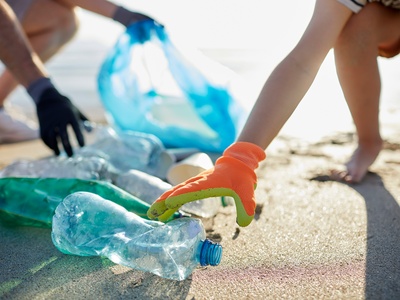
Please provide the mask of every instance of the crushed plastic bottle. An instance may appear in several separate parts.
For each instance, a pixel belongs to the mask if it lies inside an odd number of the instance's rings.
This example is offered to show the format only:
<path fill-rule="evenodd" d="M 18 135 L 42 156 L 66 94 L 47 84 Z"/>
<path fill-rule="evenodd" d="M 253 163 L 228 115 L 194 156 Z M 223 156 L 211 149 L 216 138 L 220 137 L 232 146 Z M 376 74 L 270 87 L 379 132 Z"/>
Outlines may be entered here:
<path fill-rule="evenodd" d="M 157 177 L 138 170 L 131 170 L 121 173 L 115 173 L 115 170 L 103 158 L 95 157 L 83 157 L 75 156 L 70 158 L 64 157 L 51 157 L 38 160 L 19 160 L 7 166 L 0 171 L 0 178 L 15 177 L 28 178 L 73 178 L 87 180 L 97 180 L 109 182 L 129 193 L 150 205 L 160 196 L 165 192 L 172 188 L 171 184 Z M 222 206 L 232 205 L 231 202 L 221 204 L 221 198 L 208 198 L 187 203 L 180 209 L 182 214 L 183 212 L 206 218 L 214 217 Z M 46 191 L 41 192 L 46 193 Z"/>
<path fill-rule="evenodd" d="M 207 198 L 190 202 L 184 204 L 181 208 L 182 211 L 201 217 L 206 218 L 210 218 L 216 215 L 221 207 L 222 207 L 221 202 L 221 198 L 219 197 L 213 197 L 211 198 Z"/>
<path fill-rule="evenodd" d="M 113 179 L 114 184 L 119 187 L 144 201 L 149 204 L 151 204 L 160 196 L 165 192 L 172 188 L 172 185 L 164 181 L 159 178 L 138 170 L 131 170 L 121 174 L 116 174 Z"/>
<path fill-rule="evenodd" d="M 113 179 L 113 183 L 119 187 L 144 201 L 151 205 L 159 196 L 173 187 L 170 183 L 164 181 L 156 177 L 138 170 L 131 170 L 122 174 L 117 174 Z M 225 200 L 227 198 L 217 197 L 213 197 L 187 203 L 180 208 L 181 212 L 188 213 L 199 217 L 210 218 L 216 215 L 221 207 L 232 205 L 232 203 Z"/>
<path fill-rule="evenodd" d="M 0 170 L 0 177 L 51 177 L 74 178 L 101 180 L 109 180 L 110 173 L 122 173 L 133 169 L 141 171 L 163 179 L 166 177 L 167 170 L 176 160 L 175 156 L 167 151 L 159 139 L 154 135 L 131 131 L 121 132 L 117 132 L 109 126 L 93 125 L 90 137 L 92 142 L 83 147 L 74 150 L 74 156 L 70 158 L 62 155 L 57 157 L 48 157 L 37 160 L 19 160 Z"/>
<path fill-rule="evenodd" d="M 119 187 L 144 201 L 151 205 L 159 196 L 173 187 L 170 183 L 164 181 L 156 177 L 138 170 L 131 170 L 121 174 L 116 174 L 112 182 Z M 181 212 L 188 213 L 199 217 L 210 218 L 216 215 L 221 207 L 233 205 L 231 201 L 227 201 L 226 197 L 212 197 L 187 203 L 180 208 Z"/>
<path fill-rule="evenodd" d="M 167 170 L 175 161 L 175 157 L 167 152 L 160 140 L 155 135 L 140 132 L 130 131 L 116 131 L 112 128 L 108 126 L 98 126 L 93 129 L 94 142 L 85 146 L 75 150 L 75 156 L 88 157 L 99 157 L 104 159 L 114 168 L 116 173 L 125 172 L 134 169 L 142 171 L 160 178 L 165 178 Z"/>
<path fill-rule="evenodd" d="M 101 180 L 110 181 L 111 179 L 110 167 L 107 161 L 99 157 L 81 157 L 77 156 L 71 157 L 66 157 L 59 156 L 55 157 L 48 157 L 36 160 L 18 160 L 10 164 L 1 170 L 0 171 L 0 178 L 9 177 L 37 177 L 60 178 L 75 178 L 91 180 Z"/>
<path fill-rule="evenodd" d="M 13 177 L 61 178 L 75 178 L 89 180 L 98 180 L 110 182 L 135 196 L 149 204 L 151 204 L 163 193 L 173 186 L 157 177 L 139 170 L 130 170 L 119 174 L 105 159 L 98 157 L 83 157 L 78 155 L 71 157 L 49 157 L 37 160 L 18 160 L 0 170 L 0 178 Z"/>
<path fill-rule="evenodd" d="M 143 219 L 112 202 L 92 193 L 78 192 L 68 196 L 59 204 L 53 217 L 52 238 L 54 244 L 62 253 L 85 256 L 105 256 L 115 263 L 143 271 L 150 272 L 162 277 L 175 280 L 184 280 L 193 272 L 196 267 L 210 265 L 215 266 L 219 264 L 222 256 L 222 246 L 205 238 L 205 231 L 200 220 L 192 218 L 181 218 L 165 224 L 157 221 L 152 221 Z"/>
<path fill-rule="evenodd" d="M 81 191 L 85 191 L 95 193 L 112 201 L 143 218 L 147 218 L 147 211 L 150 206 L 149 204 L 110 183 L 106 182 L 90 180 L 84 180 L 73 178 L 0 178 L 0 220 L 5 223 L 11 225 L 17 225 L 43 227 L 51 227 L 52 218 L 55 210 L 59 203 L 68 195 L 74 192 Z M 176 213 L 172 218 L 177 218 L 181 217 L 181 213 Z"/>
<path fill-rule="evenodd" d="M 131 170 L 121 173 L 116 173 L 114 168 L 110 167 L 107 161 L 99 157 L 86 157 L 74 156 L 69 158 L 58 156 L 56 157 L 50 157 L 37 160 L 18 160 L 0 170 L 0 178 L 12 177 L 47 178 L 74 178 L 88 180 L 98 180 L 110 182 L 120 188 L 151 205 L 161 194 L 170 189 L 173 186 L 157 177 L 139 170 Z"/>

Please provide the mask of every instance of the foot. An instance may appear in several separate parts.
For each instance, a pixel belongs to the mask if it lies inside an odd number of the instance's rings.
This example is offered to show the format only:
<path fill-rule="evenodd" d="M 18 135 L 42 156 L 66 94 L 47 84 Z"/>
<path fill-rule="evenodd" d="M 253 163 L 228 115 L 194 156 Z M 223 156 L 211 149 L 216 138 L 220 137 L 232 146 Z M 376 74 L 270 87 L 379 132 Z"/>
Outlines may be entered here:
<path fill-rule="evenodd" d="M 349 161 L 345 165 L 347 170 L 341 171 L 333 170 L 331 173 L 331 178 L 335 180 L 342 181 L 349 183 L 357 183 L 361 182 L 367 173 L 369 168 L 377 158 L 382 149 L 383 143 L 380 139 L 379 141 L 374 143 L 370 143 L 367 145 L 360 144 L 351 157 Z"/>
<path fill-rule="evenodd" d="M 3 109 L 5 108 L 0 108 L 0 144 L 5 143 L 12 143 L 26 141 L 35 139 L 39 138 L 39 132 L 37 127 L 32 121 L 26 120 L 21 120 L 14 118 Z"/>

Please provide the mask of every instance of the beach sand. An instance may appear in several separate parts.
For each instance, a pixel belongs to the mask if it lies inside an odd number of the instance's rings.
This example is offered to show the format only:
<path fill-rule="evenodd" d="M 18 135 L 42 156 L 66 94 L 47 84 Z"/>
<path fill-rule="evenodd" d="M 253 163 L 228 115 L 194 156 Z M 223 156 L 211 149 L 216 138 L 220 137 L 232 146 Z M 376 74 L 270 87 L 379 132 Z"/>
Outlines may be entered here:
<path fill-rule="evenodd" d="M 355 146 L 350 134 L 338 134 L 312 145 L 291 139 L 279 138 L 279 143 L 260 166 L 257 172 L 259 179 L 256 192 L 257 208 L 255 219 L 248 227 L 240 228 L 235 224 L 235 207 L 222 207 L 214 218 L 202 219 L 208 237 L 221 243 L 223 247 L 223 257 L 220 266 L 197 269 L 188 279 L 181 282 L 173 281 L 111 263 L 108 259 L 96 257 L 80 257 L 61 254 L 52 244 L 49 229 L 21 227 L 13 228 L 0 226 L 0 299 L 394 299 L 400 296 L 400 249 L 399 245 L 400 225 L 400 145 L 399 141 L 389 141 L 362 184 L 352 185 L 329 181 L 327 175 L 329 169 L 339 166 Z M 34 159 L 49 154 L 40 141 L 4 146 L 0 150 L 1 162 L 3 166 L 15 159 L 22 157 Z"/>
<path fill-rule="evenodd" d="M 235 207 L 222 207 L 214 218 L 202 219 L 208 237 L 223 244 L 223 256 L 220 266 L 199 268 L 186 280 L 180 282 L 164 279 L 157 276 L 117 265 L 104 258 L 71 256 L 60 253 L 52 243 L 49 229 L 21 227 L 13 228 L 0 226 L 0 299 L 230 299 L 398 299 L 400 295 L 400 144 L 398 124 L 386 122 L 385 148 L 362 183 L 353 185 L 330 181 L 327 175 L 330 169 L 340 167 L 354 150 L 355 143 L 350 126 L 337 132 L 326 131 L 324 135 L 307 139 L 301 136 L 292 136 L 282 133 L 267 151 L 267 158 L 258 168 L 257 209 L 255 219 L 248 227 L 242 228 L 235 224 Z M 76 100 L 78 106 L 97 122 L 105 122 L 104 112 L 97 97 L 95 79 L 98 63 L 103 58 L 104 50 L 96 44 L 80 42 L 80 50 L 76 51 L 75 44 L 68 48 L 60 58 L 51 62 L 50 67 L 56 82 Z M 0 169 L 18 159 L 36 159 L 52 153 L 38 140 L 19 144 L 0 145 Z M 31 104 L 22 90 L 13 94 L 13 105 L 34 116 Z M 393 119 L 398 120 L 399 114 L 395 110 Z M 258 83 L 265 78 L 254 77 Z M 325 124 L 315 123 L 314 128 Z M 77 65 L 75 61 L 86 62 Z"/>

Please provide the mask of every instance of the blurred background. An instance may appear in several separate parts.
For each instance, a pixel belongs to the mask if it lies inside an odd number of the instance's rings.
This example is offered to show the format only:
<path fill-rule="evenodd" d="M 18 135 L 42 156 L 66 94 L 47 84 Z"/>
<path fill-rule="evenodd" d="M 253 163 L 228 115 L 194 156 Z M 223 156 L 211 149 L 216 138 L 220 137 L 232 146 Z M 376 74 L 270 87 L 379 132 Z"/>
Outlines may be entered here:
<path fill-rule="evenodd" d="M 291 0 L 283 1 L 261 0 L 207 0 L 199 1 L 177 0 L 122 0 L 113 2 L 121 4 L 126 7 L 149 15 L 164 25 L 176 44 L 199 50 L 204 55 L 230 69 L 240 76 L 245 84 L 246 99 L 243 105 L 250 110 L 255 101 L 262 86 L 273 69 L 296 44 L 310 19 L 315 1 L 305 1 Z M 54 82 L 68 96 L 94 121 L 104 121 L 104 111 L 97 90 L 97 74 L 101 64 L 118 37 L 123 31 L 123 27 L 108 19 L 80 9 L 81 28 L 77 36 L 63 51 L 47 64 L 49 70 Z M 309 140 L 316 140 L 337 131 L 353 131 L 352 121 L 337 79 L 332 51 L 326 59 L 313 85 L 291 118 L 284 127 L 281 134 Z M 400 57 L 388 60 L 379 59 L 383 82 L 381 114 L 384 134 L 398 134 L 400 116 Z M 34 117 L 34 106 L 23 89 L 18 89 L 12 96 L 11 103 Z"/>

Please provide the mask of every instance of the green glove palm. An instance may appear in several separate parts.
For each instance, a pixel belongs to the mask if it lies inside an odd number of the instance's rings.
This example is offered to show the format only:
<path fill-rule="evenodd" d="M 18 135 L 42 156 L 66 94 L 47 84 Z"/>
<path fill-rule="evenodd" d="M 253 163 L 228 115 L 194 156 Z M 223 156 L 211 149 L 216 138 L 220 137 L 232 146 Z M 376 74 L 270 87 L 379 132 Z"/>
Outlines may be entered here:
<path fill-rule="evenodd" d="M 254 144 L 245 142 L 238 142 L 233 144 L 225 150 L 223 154 L 216 162 L 214 167 L 199 174 L 176 186 L 159 197 L 151 206 L 147 214 L 149 218 L 153 219 L 157 218 L 161 221 L 165 221 L 184 204 L 193 201 L 211 197 L 226 196 L 231 196 L 235 201 L 237 216 L 237 223 L 241 226 L 246 226 L 250 224 L 254 217 L 256 204 L 254 194 L 257 183 L 257 177 L 254 171 L 258 167 L 258 163 L 266 158 L 264 150 Z"/>

